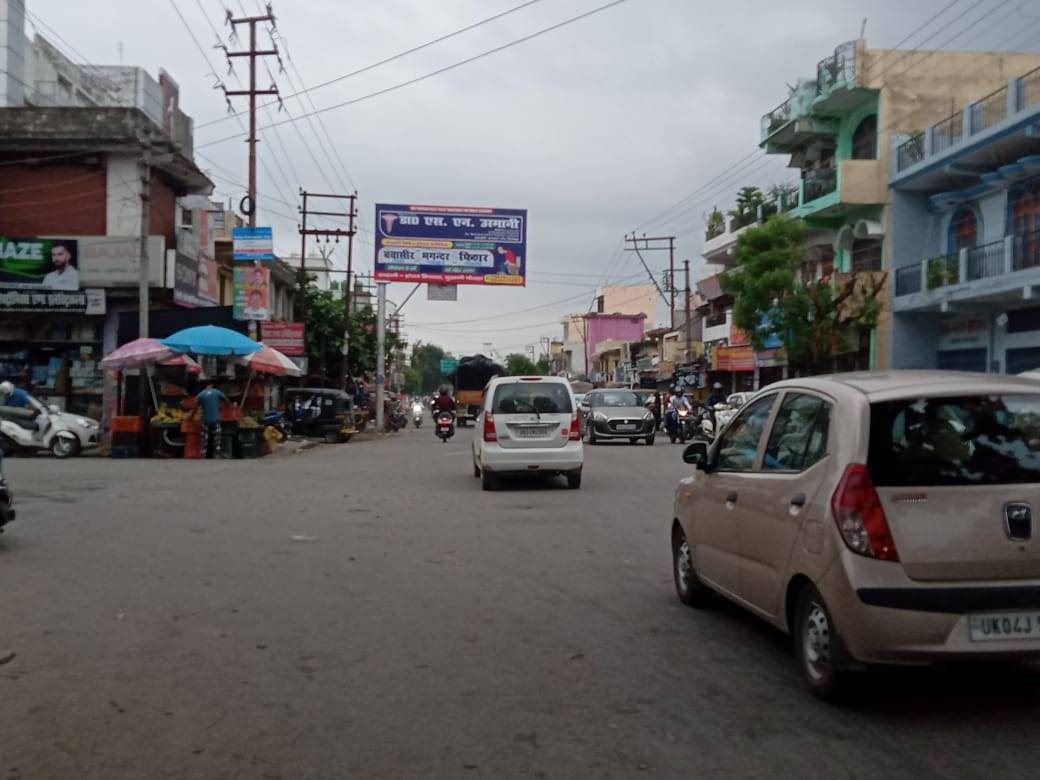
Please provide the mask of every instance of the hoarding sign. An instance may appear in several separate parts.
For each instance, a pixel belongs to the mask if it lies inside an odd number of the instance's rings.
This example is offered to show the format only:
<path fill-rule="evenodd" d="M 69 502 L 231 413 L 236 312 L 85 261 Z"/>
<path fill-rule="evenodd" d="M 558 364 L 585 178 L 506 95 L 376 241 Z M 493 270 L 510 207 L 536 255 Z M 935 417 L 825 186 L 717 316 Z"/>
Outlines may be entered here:
<path fill-rule="evenodd" d="M 175 260 L 174 302 L 178 305 L 190 308 L 215 306 L 219 304 L 219 281 L 216 260 L 202 256 L 195 258 L 177 252 Z"/>
<path fill-rule="evenodd" d="M 232 231 L 232 241 L 233 261 L 274 261 L 273 244 L 273 232 L 271 227 L 234 227 Z"/>
<path fill-rule="evenodd" d="M 377 239 L 374 276 L 376 280 L 442 284 L 525 285 L 527 211 L 519 209 L 386 204 L 376 204 Z"/>
<path fill-rule="evenodd" d="M 15 312 L 50 313 L 70 313 L 96 315 L 104 315 L 106 310 L 105 291 L 97 289 L 85 290 L 56 290 L 20 288 L 0 288 L 0 313 Z"/>
<path fill-rule="evenodd" d="M 81 282 L 83 286 L 105 287 L 131 285 L 135 286 L 139 283 L 141 250 L 139 237 L 96 237 L 75 237 L 78 248 Z M 149 284 L 153 287 L 163 287 L 163 274 L 165 254 L 165 238 L 161 236 L 150 236 L 147 240 L 147 252 L 149 268 Z"/>
<path fill-rule="evenodd" d="M 431 284 L 427 284 L 428 300 L 433 301 L 449 301 L 453 302 L 457 301 L 458 288 L 456 284 Z"/>
<path fill-rule="evenodd" d="M 0 236 L 0 287 L 27 289 L 78 290 L 80 285 L 77 241 L 72 239 L 18 238 Z"/>
<path fill-rule="evenodd" d="M 305 355 L 305 327 L 303 323 L 281 322 L 264 322 L 261 326 L 261 340 L 268 346 L 281 352 L 289 357 Z"/>
<path fill-rule="evenodd" d="M 257 265 L 252 266 L 238 266 L 233 269 L 233 284 L 234 288 L 233 315 L 236 320 L 254 320 L 265 321 L 270 319 L 269 302 L 270 280 L 270 269 Z"/>

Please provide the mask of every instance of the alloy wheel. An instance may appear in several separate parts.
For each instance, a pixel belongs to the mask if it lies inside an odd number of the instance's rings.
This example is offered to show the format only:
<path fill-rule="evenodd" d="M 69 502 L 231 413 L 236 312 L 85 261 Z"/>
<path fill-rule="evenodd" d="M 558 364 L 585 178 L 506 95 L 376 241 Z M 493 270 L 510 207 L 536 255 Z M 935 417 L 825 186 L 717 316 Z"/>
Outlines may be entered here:
<path fill-rule="evenodd" d="M 804 648 L 803 656 L 807 672 L 814 680 L 819 681 L 825 679 L 831 670 L 831 636 L 830 627 L 827 615 L 823 607 L 817 601 L 813 601 L 806 619 L 802 641 Z"/>

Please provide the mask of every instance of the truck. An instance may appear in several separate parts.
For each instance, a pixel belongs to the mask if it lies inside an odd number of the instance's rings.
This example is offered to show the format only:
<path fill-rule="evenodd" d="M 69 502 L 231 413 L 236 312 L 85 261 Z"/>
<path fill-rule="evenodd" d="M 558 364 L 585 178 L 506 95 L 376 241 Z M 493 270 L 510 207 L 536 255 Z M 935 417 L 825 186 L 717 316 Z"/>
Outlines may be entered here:
<path fill-rule="evenodd" d="M 453 386 L 453 393 L 456 405 L 456 420 L 459 427 L 464 427 L 478 416 L 483 403 L 484 388 L 492 378 L 506 375 L 505 368 L 480 353 L 461 358 L 455 370 L 450 376 Z"/>

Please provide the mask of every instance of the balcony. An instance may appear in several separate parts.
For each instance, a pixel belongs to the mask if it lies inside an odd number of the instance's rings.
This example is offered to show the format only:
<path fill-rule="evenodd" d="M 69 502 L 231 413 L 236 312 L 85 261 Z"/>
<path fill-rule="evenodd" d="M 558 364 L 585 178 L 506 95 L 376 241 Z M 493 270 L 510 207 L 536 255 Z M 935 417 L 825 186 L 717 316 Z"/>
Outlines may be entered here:
<path fill-rule="evenodd" d="M 850 41 L 837 46 L 832 55 L 820 61 L 817 66 L 816 83 L 816 97 L 814 101 L 814 110 L 829 114 L 842 113 L 853 109 L 868 96 L 866 91 L 857 89 L 858 66 L 856 41 Z"/>
<path fill-rule="evenodd" d="M 728 310 L 711 314 L 705 318 L 702 338 L 704 342 L 715 342 L 729 339 L 731 334 L 732 314 L 732 310 Z"/>
<path fill-rule="evenodd" d="M 887 184 L 884 179 L 880 162 L 876 160 L 849 160 L 841 160 L 836 168 L 821 168 L 805 172 L 802 183 L 800 204 L 794 212 L 794 216 L 803 218 L 811 216 L 840 216 L 852 207 L 883 204 L 887 202 Z"/>
<path fill-rule="evenodd" d="M 755 213 L 725 219 L 721 228 L 706 231 L 702 254 L 708 262 L 728 266 L 731 260 L 730 253 L 739 235 L 749 226 L 760 224 L 770 217 L 778 213 L 786 213 L 798 207 L 798 192 L 794 192 L 787 194 L 781 194 L 779 198 L 767 201 L 759 206 Z"/>
<path fill-rule="evenodd" d="M 806 172 L 803 178 L 802 203 L 804 205 L 831 193 L 837 189 L 837 168 L 821 168 Z"/>
<path fill-rule="evenodd" d="M 933 172 L 958 156 L 957 164 L 993 166 L 993 148 L 981 149 L 980 146 L 996 146 L 1001 158 L 1014 159 L 1015 155 L 1028 153 L 1032 147 L 1014 134 L 1027 135 L 1040 116 L 1040 67 L 1008 82 L 1004 85 L 926 129 L 924 133 L 908 138 L 897 147 L 893 165 L 893 178 L 897 186 L 914 178 L 916 189 L 944 186 L 943 178 Z"/>
<path fill-rule="evenodd" d="M 1023 299 L 1023 290 L 1040 283 L 1040 231 L 1025 234 L 1009 235 L 976 247 L 935 257 L 897 269 L 895 273 L 895 293 L 894 310 L 943 310 L 952 302 L 997 303 Z"/>

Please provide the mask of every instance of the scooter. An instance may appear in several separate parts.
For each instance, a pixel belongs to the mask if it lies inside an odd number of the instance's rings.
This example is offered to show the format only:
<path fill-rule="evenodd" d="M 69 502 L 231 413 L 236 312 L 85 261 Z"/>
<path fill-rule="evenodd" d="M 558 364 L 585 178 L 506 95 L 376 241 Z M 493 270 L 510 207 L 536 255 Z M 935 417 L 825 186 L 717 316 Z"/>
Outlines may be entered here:
<path fill-rule="evenodd" d="M 5 525 L 15 520 L 16 513 L 13 507 L 13 497 L 8 486 L 2 470 L 3 451 L 0 449 L 0 532 L 1 534 Z"/>
<path fill-rule="evenodd" d="M 442 411 L 437 413 L 435 419 L 436 427 L 435 431 L 437 436 L 445 443 L 454 435 L 454 415 L 447 411 Z"/>
<path fill-rule="evenodd" d="M 387 432 L 396 432 L 402 430 L 407 427 L 407 419 L 399 406 L 395 405 L 386 417 L 385 424 L 385 428 Z"/>
<path fill-rule="evenodd" d="M 8 407 L 2 407 L 0 413 L 0 448 L 8 452 L 49 450 L 55 457 L 65 458 L 77 453 L 80 448 L 80 439 L 60 418 L 57 413 L 51 414 L 39 411 L 35 414 L 27 409 Z"/>
<path fill-rule="evenodd" d="M 424 406 L 417 402 L 412 404 L 412 420 L 416 428 L 420 428 L 424 418 Z"/>

